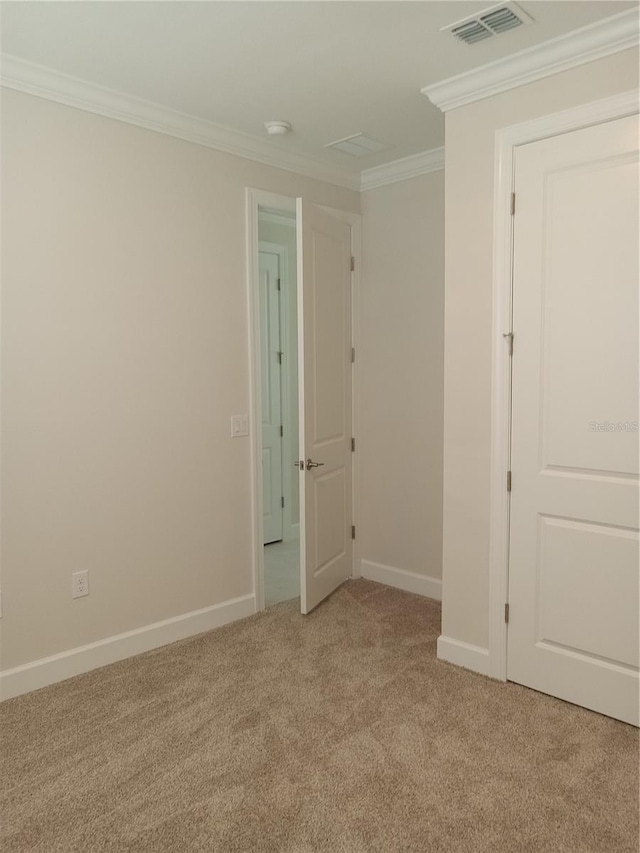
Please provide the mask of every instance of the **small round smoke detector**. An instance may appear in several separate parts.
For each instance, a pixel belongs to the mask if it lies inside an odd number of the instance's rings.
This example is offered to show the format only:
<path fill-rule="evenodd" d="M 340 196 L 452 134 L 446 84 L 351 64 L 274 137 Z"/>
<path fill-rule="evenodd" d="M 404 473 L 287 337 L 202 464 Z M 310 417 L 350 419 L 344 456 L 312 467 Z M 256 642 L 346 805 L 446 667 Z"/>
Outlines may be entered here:
<path fill-rule="evenodd" d="M 285 135 L 291 131 L 291 123 L 284 121 L 265 121 L 265 127 L 269 135 L 277 136 L 281 136 Z"/>

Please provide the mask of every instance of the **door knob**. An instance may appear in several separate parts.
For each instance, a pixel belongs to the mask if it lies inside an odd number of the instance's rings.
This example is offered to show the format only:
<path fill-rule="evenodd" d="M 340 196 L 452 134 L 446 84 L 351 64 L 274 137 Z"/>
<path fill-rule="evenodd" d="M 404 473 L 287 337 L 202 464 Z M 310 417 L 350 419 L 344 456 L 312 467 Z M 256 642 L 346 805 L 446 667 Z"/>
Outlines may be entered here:
<path fill-rule="evenodd" d="M 312 468 L 322 467 L 326 463 L 319 463 L 313 462 L 309 457 L 306 461 L 306 469 L 309 470 Z"/>

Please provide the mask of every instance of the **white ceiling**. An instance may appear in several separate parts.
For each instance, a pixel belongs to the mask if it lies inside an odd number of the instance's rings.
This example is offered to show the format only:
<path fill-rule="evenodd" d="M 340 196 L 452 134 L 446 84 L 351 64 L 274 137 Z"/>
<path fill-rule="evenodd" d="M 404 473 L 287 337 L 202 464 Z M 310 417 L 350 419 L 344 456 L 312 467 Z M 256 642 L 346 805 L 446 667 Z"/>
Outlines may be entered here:
<path fill-rule="evenodd" d="M 519 4 L 536 22 L 472 46 L 460 44 L 439 28 L 495 4 L 462 0 L 390 0 L 268 2 L 211 0 L 172 2 L 14 2 L 5 0 L 0 4 L 2 52 L 46 66 L 89 82 L 152 101 L 178 111 L 264 139 L 265 120 L 284 119 L 294 125 L 291 135 L 271 142 L 272 146 L 312 157 L 353 172 L 443 145 L 444 123 L 442 114 L 420 92 L 421 88 L 636 6 L 637 2 L 524 0 Z M 386 144 L 386 150 L 360 158 L 324 148 L 326 143 L 362 131 Z"/>

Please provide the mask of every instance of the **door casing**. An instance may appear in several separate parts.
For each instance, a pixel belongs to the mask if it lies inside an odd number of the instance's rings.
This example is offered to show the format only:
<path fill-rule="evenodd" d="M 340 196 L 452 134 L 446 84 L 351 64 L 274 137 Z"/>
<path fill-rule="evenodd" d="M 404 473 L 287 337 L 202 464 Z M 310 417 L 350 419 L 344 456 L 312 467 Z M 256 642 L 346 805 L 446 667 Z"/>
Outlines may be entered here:
<path fill-rule="evenodd" d="M 265 609 L 263 525 L 263 490 L 261 456 L 261 431 L 258 427 L 262 405 L 261 396 L 260 341 L 259 264 L 258 214 L 260 208 L 295 215 L 297 199 L 252 188 L 246 188 L 246 246 L 248 323 L 249 333 L 250 397 L 249 409 L 251 460 L 252 548 L 255 606 L 257 612 Z M 352 299 L 351 310 L 353 347 L 358 350 L 358 299 L 361 277 L 361 215 L 322 206 L 322 210 L 351 225 L 351 251 L 355 261 L 355 269 L 352 278 Z M 359 453 L 355 452 L 353 461 L 352 476 L 352 516 L 357 532 L 359 520 L 359 509 L 358 502 L 360 475 Z M 352 428 L 357 448 L 358 424 L 358 361 L 356 357 L 352 374 Z M 357 534 L 353 549 L 352 577 L 358 577 L 360 562 Z"/>
<path fill-rule="evenodd" d="M 589 126 L 638 113 L 640 90 L 636 89 L 615 96 L 498 130 L 495 137 L 494 234 L 493 257 L 494 266 L 492 322 L 491 468 L 489 578 L 489 658 L 487 675 L 503 681 L 507 681 L 507 625 L 505 621 L 505 605 L 508 601 L 510 505 L 507 489 L 507 473 L 510 469 L 511 375 L 508 335 L 512 332 L 512 307 L 513 221 L 511 213 L 511 201 L 515 176 L 515 149 L 519 146 Z"/>

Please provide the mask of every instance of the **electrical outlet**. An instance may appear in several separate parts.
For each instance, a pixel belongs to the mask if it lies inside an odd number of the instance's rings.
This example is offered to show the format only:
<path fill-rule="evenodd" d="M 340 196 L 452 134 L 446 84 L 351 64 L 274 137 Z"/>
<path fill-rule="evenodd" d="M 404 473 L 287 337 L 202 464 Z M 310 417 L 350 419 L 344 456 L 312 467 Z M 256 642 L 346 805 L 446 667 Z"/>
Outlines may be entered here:
<path fill-rule="evenodd" d="M 72 597 L 77 598 L 89 595 L 89 585 L 88 570 L 72 573 Z"/>

